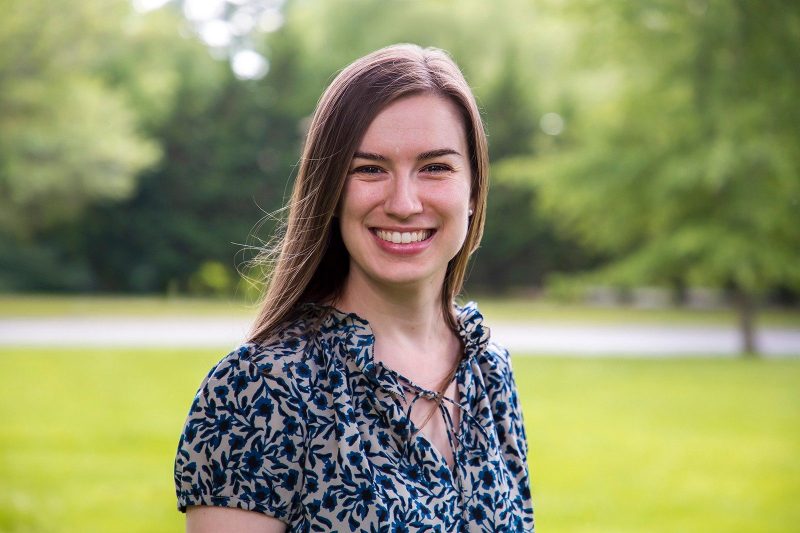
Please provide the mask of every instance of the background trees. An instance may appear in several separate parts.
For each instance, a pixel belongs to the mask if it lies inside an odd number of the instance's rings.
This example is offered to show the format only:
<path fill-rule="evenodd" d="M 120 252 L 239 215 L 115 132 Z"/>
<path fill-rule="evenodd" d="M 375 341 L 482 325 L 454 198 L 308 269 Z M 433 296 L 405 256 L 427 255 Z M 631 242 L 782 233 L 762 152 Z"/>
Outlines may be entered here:
<path fill-rule="evenodd" d="M 792 3 L 740 1 L 734 2 L 582 2 L 571 6 L 569 16 L 583 24 L 583 51 L 592 61 L 583 68 L 593 75 L 605 73 L 608 80 L 604 98 L 584 95 L 572 126 L 574 131 L 571 143 L 543 157 L 531 157 L 508 166 L 500 173 L 511 179 L 534 184 L 547 215 L 586 246 L 608 253 L 612 260 L 593 278 L 623 284 L 697 285 L 731 288 L 740 311 L 744 350 L 754 351 L 753 312 L 755 298 L 778 286 L 800 287 L 800 112 L 795 100 L 800 83 L 800 71 L 790 66 L 800 59 L 800 9 Z"/>
<path fill-rule="evenodd" d="M 415 2 L 359 0 L 332 2 L 173 1 L 161 9 L 139 14 L 126 1 L 61 3 L 7 0 L 0 30 L 0 278 L 4 290 L 234 291 L 245 244 L 268 239 L 273 223 L 265 214 L 278 209 L 286 197 L 308 114 L 333 73 L 359 55 L 392 42 L 407 41 L 447 48 L 462 66 L 484 110 L 493 164 L 493 185 L 486 236 L 471 273 L 470 288 L 498 291 L 518 287 L 540 288 L 555 274 L 591 271 L 580 280 L 616 285 L 715 286 L 737 293 L 747 331 L 754 299 L 768 292 L 800 287 L 800 214 L 798 72 L 800 17 L 795 4 L 778 1 L 581 1 Z M 263 54 L 263 67 L 246 76 L 223 61 L 250 50 Z"/>
<path fill-rule="evenodd" d="M 76 223 L 91 205 L 121 202 L 135 193 L 142 173 L 157 162 L 163 150 L 151 133 L 165 113 L 169 112 L 178 78 L 172 67 L 189 48 L 204 55 L 202 47 L 182 40 L 175 34 L 175 16 L 164 11 L 145 20 L 133 17 L 129 3 L 123 0 L 107 2 L 32 2 L 4 1 L 0 32 L 0 289 L 86 289 L 94 287 L 93 274 L 76 248 L 73 233 L 63 231 L 65 225 Z M 172 51 L 166 59 L 159 53 L 168 42 Z"/>

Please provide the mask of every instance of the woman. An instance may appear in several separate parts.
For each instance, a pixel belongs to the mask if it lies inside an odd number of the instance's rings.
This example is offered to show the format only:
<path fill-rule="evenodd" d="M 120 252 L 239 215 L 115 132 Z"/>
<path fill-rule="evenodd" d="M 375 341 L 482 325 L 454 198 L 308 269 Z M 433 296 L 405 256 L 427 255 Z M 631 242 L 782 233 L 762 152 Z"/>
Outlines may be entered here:
<path fill-rule="evenodd" d="M 174 472 L 180 509 L 187 512 L 187 531 L 533 531 L 533 520 L 526 461 L 527 449 L 520 410 L 507 352 L 489 341 L 489 332 L 473 304 L 460 309 L 453 302 L 462 285 L 469 257 L 478 245 L 483 230 L 487 188 L 487 146 L 479 111 L 460 70 L 443 51 L 398 44 L 360 58 L 340 73 L 323 94 L 311 123 L 293 193 L 286 228 L 261 309 L 247 344 L 227 356 L 210 372 L 194 400 L 179 446 Z"/>

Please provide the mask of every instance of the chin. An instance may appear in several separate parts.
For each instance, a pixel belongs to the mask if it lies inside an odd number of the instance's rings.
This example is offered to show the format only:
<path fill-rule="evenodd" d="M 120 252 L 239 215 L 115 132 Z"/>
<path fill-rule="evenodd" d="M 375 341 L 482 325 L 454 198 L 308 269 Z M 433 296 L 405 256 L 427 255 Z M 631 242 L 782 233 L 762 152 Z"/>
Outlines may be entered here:
<path fill-rule="evenodd" d="M 387 273 L 385 270 L 378 275 L 374 273 L 370 277 L 375 283 L 386 286 L 411 289 L 416 286 L 426 285 L 436 278 L 435 274 L 429 272 L 409 271 L 400 271 Z"/>

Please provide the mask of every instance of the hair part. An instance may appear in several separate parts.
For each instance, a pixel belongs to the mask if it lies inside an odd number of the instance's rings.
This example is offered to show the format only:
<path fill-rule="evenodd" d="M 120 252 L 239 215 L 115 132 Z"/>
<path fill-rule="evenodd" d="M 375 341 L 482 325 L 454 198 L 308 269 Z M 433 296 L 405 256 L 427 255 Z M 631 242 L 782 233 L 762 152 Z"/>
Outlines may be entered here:
<path fill-rule="evenodd" d="M 439 49 L 400 44 L 380 49 L 355 61 L 340 72 L 321 96 L 310 125 L 289 204 L 289 212 L 278 246 L 262 252 L 260 259 L 272 264 L 266 277 L 266 289 L 260 304 L 260 310 L 249 335 L 251 342 L 263 342 L 277 331 L 280 325 L 293 318 L 303 303 L 331 303 L 340 295 L 349 270 L 349 255 L 344 245 L 335 217 L 353 155 L 372 121 L 388 104 L 407 96 L 428 93 L 447 98 L 461 111 L 468 145 L 471 170 L 471 196 L 475 206 L 463 247 L 448 264 L 441 295 L 442 312 L 448 326 L 454 331 L 458 329 L 452 306 L 455 297 L 462 289 L 470 256 L 478 247 L 484 228 L 486 199 L 488 187 L 488 148 L 480 113 L 470 88 L 459 69 L 447 53 Z"/>

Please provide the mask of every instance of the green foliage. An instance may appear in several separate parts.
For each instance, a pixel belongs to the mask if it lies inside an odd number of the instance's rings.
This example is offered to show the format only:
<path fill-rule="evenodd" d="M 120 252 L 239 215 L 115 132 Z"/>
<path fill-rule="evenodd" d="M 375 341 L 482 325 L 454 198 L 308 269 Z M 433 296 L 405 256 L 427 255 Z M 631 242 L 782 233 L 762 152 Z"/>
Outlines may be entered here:
<path fill-rule="evenodd" d="M 519 161 L 504 169 L 510 180 L 535 180 L 543 209 L 561 226 L 588 246 L 614 255 L 616 261 L 605 272 L 606 279 L 622 283 L 683 283 L 722 286 L 730 284 L 753 294 L 779 286 L 800 286 L 800 180 L 800 114 L 790 95 L 800 86 L 800 75 L 793 66 L 798 60 L 800 10 L 781 2 L 719 2 L 675 4 L 651 1 L 632 4 L 583 2 L 586 10 L 572 16 L 603 21 L 588 32 L 597 69 L 608 71 L 619 81 L 609 97 L 598 103 L 589 90 L 583 96 L 583 106 L 573 125 L 574 139 L 569 146 L 538 160 Z"/>
<path fill-rule="evenodd" d="M 178 82 L 190 83 L 199 91 L 213 81 L 214 64 L 203 47 L 178 35 L 179 19 L 168 9 L 145 16 L 134 15 L 127 0 L 107 2 L 87 1 L 73 3 L 7 1 L 0 25 L 0 285 L 5 290 L 90 290 L 98 287 L 97 270 L 85 250 L 87 245 L 115 257 L 127 244 L 127 235 L 106 241 L 91 218 L 86 218 L 87 211 L 99 205 L 112 206 L 133 196 L 145 171 L 153 168 L 163 153 L 163 146 L 153 135 L 176 102 Z"/>
<path fill-rule="evenodd" d="M 175 5 L 143 15 L 133 13 L 127 0 L 74 2 L 8 1 L 0 26 L 0 285 L 7 290 L 187 291 L 205 262 L 222 264 L 231 279 L 272 232 L 289 188 L 308 115 L 332 74 L 357 56 L 391 43 L 409 41 L 450 50 L 474 88 L 486 120 L 492 158 L 492 183 L 486 234 L 468 282 L 473 289 L 541 286 L 548 277 L 609 264 L 593 278 L 622 285 L 650 284 L 735 286 L 752 293 L 800 286 L 800 178 L 800 107 L 796 106 L 799 9 L 776 1 L 583 1 L 411 2 L 396 0 L 346 0 L 335 2 L 288 2 L 283 9 L 286 24 L 277 32 L 249 37 L 271 62 L 266 79 L 239 81 L 195 39 L 180 36 L 181 18 Z M 564 118 L 564 131 L 546 131 L 544 116 Z"/>
<path fill-rule="evenodd" d="M 198 271 L 189 278 L 188 287 L 190 293 L 198 295 L 224 296 L 231 293 L 233 285 L 229 270 L 224 267 L 221 263 L 212 261 L 202 263 Z"/>
<path fill-rule="evenodd" d="M 75 217 L 86 205 L 99 200 L 119 200 L 130 195 L 134 189 L 137 173 L 157 160 L 158 147 L 140 134 L 137 114 L 124 95 L 104 79 L 98 64 L 105 51 L 103 43 L 113 36 L 115 24 L 124 18 L 127 5 L 121 1 L 104 6 L 88 2 L 75 6 L 71 2 L 7 1 L 0 26 L 0 124 L 0 227 L 4 233 L 29 238 L 36 232 Z"/>
<path fill-rule="evenodd" d="M 508 157 L 521 154 L 529 154 L 533 151 L 534 137 L 537 132 L 533 93 L 534 84 L 524 79 L 516 60 L 517 54 L 512 52 L 504 55 L 502 66 L 492 83 L 484 93 L 481 103 L 490 146 L 490 158 L 496 162 Z"/>
<path fill-rule="evenodd" d="M 428 20 L 453 10 L 446 4 L 361 1 L 345 2 L 333 8 L 330 4 L 288 4 L 285 27 L 265 38 L 271 70 L 264 80 L 243 82 L 224 72 L 226 65 L 192 53 L 186 45 L 171 48 L 170 54 L 153 54 L 149 41 L 163 42 L 161 18 L 150 24 L 137 23 L 143 48 L 135 62 L 104 61 L 111 78 L 141 105 L 143 119 L 166 156 L 157 166 L 140 175 L 138 188 L 127 201 L 100 203 L 88 209 L 76 222 L 51 232 L 55 242 L 69 242 L 72 253 L 88 268 L 94 288 L 118 291 L 190 291 L 201 265 L 210 261 L 222 264 L 232 278 L 237 269 L 244 270 L 253 248 L 268 240 L 276 222 L 270 214 L 282 207 L 299 153 L 305 121 L 332 74 L 357 55 L 393 42 L 409 40 L 448 48 L 477 80 L 476 86 L 485 109 L 493 153 L 498 157 L 528 151 L 534 144 L 536 98 L 531 77 L 521 69 L 530 53 L 513 50 L 524 34 L 518 21 L 507 21 L 508 35 L 491 37 L 491 45 L 477 53 L 464 47 L 460 37 L 480 30 L 484 23 L 459 10 L 463 25 L 446 27 L 433 34 L 423 31 Z M 547 223 L 529 214 L 532 196 L 521 186 L 499 185 L 491 207 L 497 214 L 490 224 L 482 255 L 484 266 L 473 269 L 472 284 L 497 287 L 538 284 L 558 253 L 537 254 L 542 260 L 532 267 L 526 263 L 533 250 L 547 249 L 555 238 Z M 144 83 L 133 75 L 141 63 L 160 73 L 162 65 L 174 64 L 176 90 L 159 115 L 142 95 Z M 519 224 L 503 226 L 510 218 L 531 219 L 541 227 L 534 232 Z M 497 24 L 510 17 L 498 6 L 490 11 Z M 166 75 L 156 79 L 154 91 L 173 78 Z M 354 33 L 363 25 L 371 25 L 379 31 Z M 239 284 L 235 292 L 253 294 L 248 285 Z M 495 52 L 506 57 L 497 64 Z"/>
<path fill-rule="evenodd" d="M 17 111 L 4 117 L 0 157 L 2 161 L 3 217 L 0 221 L 6 230 L 15 229 L 15 233 L 25 235 L 75 217 L 89 203 L 99 200 L 122 200 L 134 191 L 136 173 L 156 160 L 158 153 L 155 145 L 136 136 L 135 116 L 120 94 L 111 91 L 99 80 L 81 76 L 48 83 L 38 79 L 31 83 L 17 82 L 4 93 L 5 105 Z"/>
<path fill-rule="evenodd" d="M 530 447 L 529 462 L 538 527 L 557 532 L 736 531 L 791 532 L 800 518 L 796 504 L 800 491 L 797 456 L 800 451 L 800 364 L 795 360 L 767 361 L 697 360 L 588 360 L 515 357 L 514 362 Z M 171 468 L 180 429 L 200 381 L 225 350 L 60 350 L 56 353 L 7 348 L 0 351 L 0 414 L 4 422 L 0 445 L 0 530 L 58 533 L 64 531 L 154 532 L 183 531 L 183 518 L 176 508 Z"/>
<path fill-rule="evenodd" d="M 88 266 L 83 258 L 72 256 L 64 248 L 64 242 L 45 240 L 28 243 L 21 242 L 17 239 L 4 234 L 0 230 L 0 292 L 43 291 L 60 291 L 66 287 L 82 290 L 90 290 L 92 286 L 92 277 Z"/>
<path fill-rule="evenodd" d="M 501 291 L 508 288 L 541 286 L 548 274 L 554 270 L 571 271 L 595 264 L 596 260 L 571 241 L 558 236 L 551 221 L 542 216 L 536 206 L 536 190 L 518 180 L 504 179 L 502 169 L 506 162 L 516 157 L 529 157 L 536 152 L 537 140 L 542 133 L 537 127 L 534 89 L 540 85 L 529 79 L 519 65 L 519 53 L 512 51 L 504 55 L 500 68 L 480 99 L 489 141 L 493 181 L 490 188 L 486 224 L 482 245 L 475 257 L 469 276 L 468 285 L 470 289 Z"/>
<path fill-rule="evenodd" d="M 164 291 L 171 285 L 187 291 L 190 279 L 206 261 L 220 262 L 232 277 L 238 264 L 249 256 L 239 254 L 260 217 L 282 206 L 293 164 L 298 158 L 301 132 L 299 127 L 300 117 L 280 105 L 282 95 L 291 91 L 291 76 L 274 75 L 257 82 L 242 83 L 226 73 L 222 83 L 209 87 L 199 87 L 188 80 L 182 83 L 175 106 L 157 133 L 168 156 L 156 169 L 142 176 L 139 189 L 129 201 L 114 205 L 100 206 L 89 211 L 73 231 L 81 236 L 79 245 L 92 264 L 100 287 L 120 291 Z M 274 226 L 272 218 L 266 217 L 260 227 L 265 238 Z M 102 242 L 126 242 L 112 250 L 96 245 Z M 278 73 L 282 62 L 292 63 L 290 57 L 276 59 Z M 218 63 L 206 67 L 224 69 L 225 65 Z"/>
<path fill-rule="evenodd" d="M 550 273 L 556 270 L 572 272 L 597 264 L 598 259 L 570 240 L 557 236 L 551 221 L 543 217 L 535 205 L 536 192 L 523 184 L 497 180 L 492 184 L 489 194 L 486 225 L 481 246 L 475 255 L 469 274 L 468 290 L 497 293 L 506 289 L 525 288 L 542 285 Z M 503 165 L 502 161 L 493 169 Z"/>

